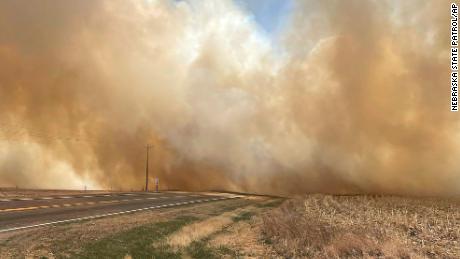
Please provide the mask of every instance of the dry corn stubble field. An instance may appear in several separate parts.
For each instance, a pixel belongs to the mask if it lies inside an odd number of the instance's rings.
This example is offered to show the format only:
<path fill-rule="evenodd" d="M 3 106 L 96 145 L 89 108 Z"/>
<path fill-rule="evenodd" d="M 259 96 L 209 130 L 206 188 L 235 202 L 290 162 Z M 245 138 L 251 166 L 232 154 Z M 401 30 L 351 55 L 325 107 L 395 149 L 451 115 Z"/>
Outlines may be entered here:
<path fill-rule="evenodd" d="M 460 258 L 460 200 L 456 199 L 411 198 L 380 196 L 349 196 L 309 195 L 289 200 L 282 205 L 263 216 L 262 231 L 267 243 L 271 244 L 278 255 L 282 257 L 333 258 Z"/>

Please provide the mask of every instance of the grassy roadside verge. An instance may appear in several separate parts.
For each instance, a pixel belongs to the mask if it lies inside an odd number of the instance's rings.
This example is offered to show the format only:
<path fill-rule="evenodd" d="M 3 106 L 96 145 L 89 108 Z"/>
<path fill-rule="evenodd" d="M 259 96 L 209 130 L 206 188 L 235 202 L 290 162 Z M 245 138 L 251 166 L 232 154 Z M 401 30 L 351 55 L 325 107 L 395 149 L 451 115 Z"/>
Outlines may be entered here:
<path fill-rule="evenodd" d="M 266 258 L 270 253 L 273 250 L 265 244 L 259 228 L 261 222 L 262 216 L 272 209 L 278 207 L 286 199 L 275 199 L 271 198 L 263 202 L 256 203 L 251 206 L 220 215 L 215 221 L 221 222 L 221 224 L 217 224 L 208 220 L 201 223 L 193 223 L 196 227 L 198 233 L 203 232 L 198 229 L 205 227 L 201 224 L 214 225 L 214 231 L 205 231 L 205 235 L 194 234 L 184 230 L 191 227 L 186 227 L 174 235 L 185 235 L 185 239 L 191 239 L 186 236 L 188 235 L 192 237 L 190 242 L 185 242 L 180 249 L 186 258 L 205 258 L 209 259 L 218 258 Z"/>
<path fill-rule="evenodd" d="M 244 210 L 231 217 L 231 224 L 224 227 L 203 238 L 194 241 L 184 249 L 187 255 L 192 258 L 204 258 L 208 259 L 221 258 L 225 256 L 229 256 L 235 258 L 239 256 L 239 251 L 236 250 L 225 245 L 219 245 L 217 246 L 213 245 L 211 241 L 217 237 L 227 234 L 232 234 L 232 227 L 242 222 L 251 220 L 252 217 L 257 215 L 255 212 L 246 210 Z"/>
<path fill-rule="evenodd" d="M 132 258 L 145 258 L 146 254 L 152 255 L 156 258 L 172 258 L 180 256 L 187 249 L 173 249 L 165 243 L 170 235 L 187 226 L 213 218 L 249 207 L 254 207 L 258 204 L 271 200 L 267 198 L 260 198 L 248 197 L 246 198 L 212 202 L 200 204 L 181 206 L 173 208 L 155 210 L 85 221 L 61 224 L 0 235 L 0 258 L 46 258 L 50 259 L 57 258 L 126 258 Z M 140 251 L 138 254 L 132 251 Z"/>
<path fill-rule="evenodd" d="M 226 244 L 215 244 L 214 239 L 227 235 L 233 235 L 232 240 L 239 240 L 238 235 L 235 231 L 235 225 L 244 230 L 249 227 L 248 222 L 259 217 L 261 213 L 272 209 L 275 199 L 264 197 L 248 197 L 240 199 L 213 202 L 197 205 L 181 206 L 176 208 L 164 209 L 104 218 L 34 229 L 0 236 L 0 258 L 112 258 L 177 258 L 181 257 L 196 258 L 213 258 L 225 255 L 232 257 L 238 255 L 238 246 L 230 246 Z M 170 244 L 171 237 L 190 227 L 193 234 L 198 231 L 200 235 L 188 237 L 190 240 L 186 245 L 176 246 Z"/>
<path fill-rule="evenodd" d="M 185 217 L 180 217 L 167 221 L 144 225 L 101 239 L 84 247 L 82 252 L 71 257 L 76 258 L 122 258 L 128 255 L 134 258 L 180 258 L 180 252 L 175 252 L 166 244 L 162 244 L 160 243 L 165 237 L 185 226 L 199 219 L 195 217 L 187 216 Z"/>
<path fill-rule="evenodd" d="M 234 257 L 238 255 L 238 251 L 224 245 L 212 246 L 212 240 L 221 235 L 231 233 L 231 229 L 236 225 L 249 221 L 261 212 L 271 208 L 275 204 L 273 199 L 262 203 L 258 202 L 248 201 L 242 209 L 241 206 L 221 206 L 212 211 L 207 212 L 206 215 L 194 216 L 190 215 L 180 216 L 164 221 L 146 224 L 124 231 L 122 231 L 87 244 L 81 247 L 80 251 L 71 255 L 70 258 L 181 258 L 185 257 L 190 258 L 220 258 L 224 256 Z M 171 236 L 178 235 L 191 241 L 185 245 L 175 245 L 171 243 Z M 203 228 L 212 228 L 207 232 L 203 233 Z M 192 232 L 188 231 L 181 233 L 189 228 L 193 228 Z"/>

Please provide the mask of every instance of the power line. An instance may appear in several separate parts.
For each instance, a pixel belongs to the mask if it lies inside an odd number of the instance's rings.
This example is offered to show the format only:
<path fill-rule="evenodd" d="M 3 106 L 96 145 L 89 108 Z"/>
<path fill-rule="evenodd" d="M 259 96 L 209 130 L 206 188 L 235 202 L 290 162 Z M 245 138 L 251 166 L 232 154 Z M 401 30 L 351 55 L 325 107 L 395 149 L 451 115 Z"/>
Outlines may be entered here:
<path fill-rule="evenodd" d="M 35 129 L 31 129 L 20 125 L 8 126 L 7 127 L 4 123 L 0 128 L 0 130 L 7 134 L 9 138 L 5 140 L 7 140 L 12 138 L 31 137 L 47 140 L 56 141 L 62 141 L 85 142 L 98 142 L 98 141 L 80 137 L 58 136 L 54 136 L 48 133 L 44 133 L 39 131 Z M 4 139 L 7 137 L 3 135 Z"/>
<path fill-rule="evenodd" d="M 102 141 L 98 139 L 93 139 L 81 136 L 82 137 L 66 136 L 60 136 L 52 135 L 48 133 L 44 133 L 39 131 L 35 129 L 33 130 L 27 127 L 18 124 L 14 125 L 14 124 L 7 125 L 3 123 L 0 126 L 0 130 L 6 134 L 0 135 L 0 140 L 10 141 L 14 140 L 15 141 L 24 141 L 24 137 L 31 137 L 35 139 L 38 139 L 57 142 L 60 141 L 65 142 L 88 143 L 108 145 L 114 143 L 107 141 Z"/>
<path fill-rule="evenodd" d="M 98 140 L 93 140 L 86 138 L 65 137 L 57 136 L 53 136 L 49 134 L 44 134 L 36 130 L 31 130 L 31 129 L 17 124 L 13 126 L 12 125 L 0 124 L 0 132 L 3 132 L 4 134 L 0 134 L 0 140 L 9 141 L 24 141 L 23 137 L 31 137 L 43 140 L 54 141 L 61 141 L 85 143 L 106 144 L 107 146 L 110 142 L 105 142 Z M 149 153 L 150 149 L 154 147 L 153 145 L 147 145 L 146 148 L 147 153 L 146 162 L 146 170 L 145 189 L 148 193 L 149 175 Z M 131 144 L 134 146 L 137 146 L 136 142 Z M 8 136 L 10 137 L 5 136 L 5 132 Z M 15 140 L 14 138 L 20 138 Z M 111 141 L 110 144 L 114 144 Z M 12 139 L 11 134 L 13 137 Z"/>

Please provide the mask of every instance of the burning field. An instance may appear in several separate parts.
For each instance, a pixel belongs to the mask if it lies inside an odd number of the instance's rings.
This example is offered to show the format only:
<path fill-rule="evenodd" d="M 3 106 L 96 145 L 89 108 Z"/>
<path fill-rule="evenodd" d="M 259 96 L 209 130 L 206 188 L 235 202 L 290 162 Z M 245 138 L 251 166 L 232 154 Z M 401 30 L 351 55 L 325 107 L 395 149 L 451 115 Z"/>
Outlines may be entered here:
<path fill-rule="evenodd" d="M 154 176 L 160 178 L 163 187 L 192 190 L 219 189 L 280 194 L 299 194 L 307 192 L 348 193 L 380 193 L 422 195 L 459 195 L 459 117 L 449 108 L 449 40 L 450 2 L 434 0 L 414 1 L 277 1 L 282 7 L 273 7 L 268 20 L 279 22 L 270 28 L 256 11 L 263 8 L 253 1 L 232 0 L 216 1 L 162 1 L 148 0 L 82 1 L 72 2 L 51 0 L 39 1 L 7 0 L 0 3 L 0 186 L 18 186 L 22 188 L 60 188 L 141 189 L 144 181 L 145 145 L 154 145 L 150 167 Z"/>
<path fill-rule="evenodd" d="M 460 117 L 451 108 L 454 96 L 454 63 L 458 71 L 458 51 L 451 47 L 458 39 L 458 16 L 450 15 L 452 2 L 445 0 L 121 0 L 0 0 L 0 203 L 0 258 L 44 257 L 53 258 L 212 258 L 216 257 L 297 258 L 460 258 L 460 166 Z M 207 193 L 212 190 L 253 194 L 221 199 L 197 196 L 191 192 Z M 160 192 L 148 193 L 148 184 L 160 188 Z M 200 204 L 213 201 L 213 205 Z"/>

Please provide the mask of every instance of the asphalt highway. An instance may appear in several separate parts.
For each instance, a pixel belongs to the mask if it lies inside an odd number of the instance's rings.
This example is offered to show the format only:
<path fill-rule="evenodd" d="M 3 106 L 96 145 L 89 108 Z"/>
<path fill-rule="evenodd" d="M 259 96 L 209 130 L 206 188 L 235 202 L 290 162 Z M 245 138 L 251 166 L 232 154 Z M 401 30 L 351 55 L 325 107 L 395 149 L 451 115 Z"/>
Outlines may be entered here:
<path fill-rule="evenodd" d="M 118 215 L 146 210 L 150 210 L 201 203 L 234 198 L 234 196 L 224 195 L 215 195 L 196 193 L 172 192 L 148 193 L 113 193 L 69 195 L 63 196 L 53 196 L 33 198 L 0 199 L 0 233 L 13 231 L 62 223 Z"/>

